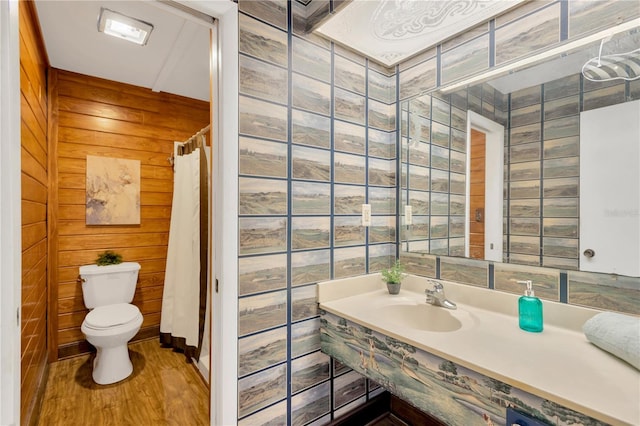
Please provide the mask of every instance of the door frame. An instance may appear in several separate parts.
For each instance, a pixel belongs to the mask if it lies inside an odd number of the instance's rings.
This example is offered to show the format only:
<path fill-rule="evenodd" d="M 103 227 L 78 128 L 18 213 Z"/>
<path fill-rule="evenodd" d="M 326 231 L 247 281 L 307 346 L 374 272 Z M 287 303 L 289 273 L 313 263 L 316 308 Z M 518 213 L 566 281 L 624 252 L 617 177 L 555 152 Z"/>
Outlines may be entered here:
<path fill-rule="evenodd" d="M 0 359 L 2 364 L 0 370 L 0 425 L 20 425 L 21 341 L 21 185 L 20 89 L 19 10 L 18 0 L 0 1 L 0 202 Z"/>
<path fill-rule="evenodd" d="M 485 178 L 485 260 L 503 262 L 503 228 L 504 152 L 504 126 L 470 110 L 467 113 L 466 179 L 465 184 L 466 189 L 465 198 L 465 257 L 469 257 L 470 207 L 471 128 L 482 132 L 486 134 Z"/>
<path fill-rule="evenodd" d="M 211 65 L 211 94 L 212 178 L 211 193 L 212 229 L 212 247 L 210 261 L 212 266 L 211 317 L 210 366 L 210 425 L 237 425 L 238 411 L 237 389 L 238 375 L 238 339 L 237 326 L 238 304 L 238 137 L 239 120 L 238 45 L 238 4 L 228 0 L 177 0 L 187 6 L 217 19 L 217 29 L 212 30 L 212 39 L 210 55 Z"/>
<path fill-rule="evenodd" d="M 237 332 L 238 298 L 238 177 L 238 23 L 236 3 L 228 2 L 234 5 L 234 9 L 219 17 L 218 36 L 218 47 L 216 55 L 212 55 L 213 84 L 212 103 L 212 126 L 215 126 L 213 149 L 214 154 L 213 169 L 213 248 L 211 261 L 214 266 L 212 300 L 211 348 L 210 367 L 212 384 L 211 389 L 211 425 L 237 424 L 238 401 L 237 396 L 238 348 Z"/>

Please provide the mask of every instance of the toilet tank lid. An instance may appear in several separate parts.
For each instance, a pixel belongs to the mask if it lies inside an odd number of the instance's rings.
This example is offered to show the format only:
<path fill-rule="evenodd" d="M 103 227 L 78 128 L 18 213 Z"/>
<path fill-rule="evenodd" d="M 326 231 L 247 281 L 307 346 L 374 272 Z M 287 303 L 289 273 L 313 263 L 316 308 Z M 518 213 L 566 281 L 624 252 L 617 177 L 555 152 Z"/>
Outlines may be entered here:
<path fill-rule="evenodd" d="M 100 266 L 94 264 L 90 265 L 84 265 L 79 268 L 80 275 L 95 275 L 107 273 L 120 272 L 131 272 L 139 270 L 141 267 L 139 263 L 135 262 L 123 262 L 119 264 Z"/>

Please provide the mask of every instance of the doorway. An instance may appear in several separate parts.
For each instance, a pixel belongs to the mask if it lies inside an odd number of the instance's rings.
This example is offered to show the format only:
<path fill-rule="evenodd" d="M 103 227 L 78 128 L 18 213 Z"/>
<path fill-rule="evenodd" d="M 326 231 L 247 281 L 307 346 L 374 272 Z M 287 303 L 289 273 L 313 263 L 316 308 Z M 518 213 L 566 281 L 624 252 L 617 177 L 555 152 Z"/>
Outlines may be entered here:
<path fill-rule="evenodd" d="M 470 182 L 469 201 L 471 213 L 469 217 L 469 258 L 478 259 L 484 260 L 485 256 L 484 248 L 485 240 L 485 225 L 484 221 L 485 211 L 485 187 L 486 165 L 486 134 L 472 127 L 471 132 L 470 155 L 470 174 L 469 178 Z"/>
<path fill-rule="evenodd" d="M 504 126 L 486 118 L 472 111 L 467 111 L 467 156 L 466 179 L 466 205 L 465 232 L 465 257 L 481 259 L 501 262 L 503 254 L 503 199 L 504 177 Z"/>
<path fill-rule="evenodd" d="M 141 57 L 149 55 L 166 61 L 146 61 L 124 77 L 95 74 L 88 68 L 69 68 L 51 55 L 51 66 L 66 72 L 65 86 L 59 85 L 59 93 L 65 96 L 58 128 L 83 130 L 83 134 L 95 135 L 97 139 L 60 137 L 58 155 L 52 155 L 53 162 L 57 158 L 83 165 L 87 153 L 140 161 L 142 183 L 141 188 L 140 226 L 126 229 L 113 227 L 85 229 L 81 208 L 58 219 L 73 223 L 80 231 L 58 228 L 57 234 L 68 239 L 75 232 L 97 236 L 95 245 L 77 244 L 86 250 L 84 257 L 70 253 L 53 271 L 65 267 L 69 274 L 50 281 L 51 288 L 60 289 L 62 280 L 68 289 L 75 286 L 74 265 L 91 263 L 94 254 L 90 252 L 112 246 L 122 250 L 127 258 L 140 262 L 143 268 L 134 302 L 146 316 L 139 338 L 152 337 L 160 315 L 165 253 L 162 249 L 170 202 L 172 173 L 167 145 L 184 140 L 210 121 L 210 71 L 213 22 L 201 24 L 193 17 L 161 2 L 122 2 L 117 8 L 125 14 L 146 18 L 156 23 L 154 35 L 146 46 L 140 47 L 99 34 L 94 26 L 90 27 L 85 40 L 105 41 L 95 51 L 111 58 L 118 58 L 118 70 L 125 74 L 126 56 L 132 52 Z M 66 293 L 59 290 L 56 299 L 66 298 L 71 306 L 58 310 L 58 316 L 52 307 L 50 318 L 58 318 L 56 330 L 59 339 L 50 344 L 52 351 L 59 351 L 61 346 L 81 353 L 83 340 L 78 331 L 83 315 L 77 313 L 83 308 L 76 293 Z M 58 187 L 68 194 L 75 179 L 78 195 L 82 196 L 83 169 L 71 169 L 63 164 L 58 170 Z M 72 19 L 95 18 L 100 6 L 91 2 L 77 2 L 69 12 L 54 1 L 53 6 L 65 12 L 68 17 L 64 24 L 71 27 Z M 79 66 L 87 67 L 93 62 L 85 59 L 93 49 L 80 49 L 72 42 L 64 52 L 78 57 Z M 203 70 L 204 85 L 196 87 L 196 94 L 187 90 L 186 83 L 197 80 L 184 75 L 195 69 Z M 55 26 L 51 39 L 42 24 L 47 51 L 54 52 L 55 33 L 62 32 Z M 73 204 L 73 200 L 59 196 L 57 212 Z M 150 69 L 153 79 L 128 81 L 131 74 L 141 78 Z M 167 52 L 151 53 L 155 43 Z M 201 60 L 191 62 L 191 54 L 195 50 Z M 80 87 L 77 81 L 83 78 L 89 82 Z M 104 78 L 99 83 L 85 76 Z M 175 43 L 160 43 L 169 37 Z M 119 111 L 106 117 L 104 111 Z M 34 5 L 45 6 L 52 2 L 41 2 Z M 75 205 L 81 206 L 83 199 L 79 198 Z M 63 323 L 62 315 L 70 320 Z M 50 307 L 56 303 L 52 296 Z M 83 105 L 94 106 L 92 111 Z M 58 253 L 50 251 L 51 258 Z M 154 65 L 162 66 L 158 72 Z M 51 223 L 57 218 L 51 215 Z"/>

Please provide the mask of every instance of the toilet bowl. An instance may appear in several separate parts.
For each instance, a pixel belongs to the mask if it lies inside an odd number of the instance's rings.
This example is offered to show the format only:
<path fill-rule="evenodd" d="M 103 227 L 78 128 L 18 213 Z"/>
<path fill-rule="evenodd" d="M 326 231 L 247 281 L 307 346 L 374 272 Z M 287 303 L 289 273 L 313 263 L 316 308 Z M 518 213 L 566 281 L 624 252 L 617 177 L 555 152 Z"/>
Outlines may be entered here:
<path fill-rule="evenodd" d="M 143 317 L 138 307 L 130 303 L 133 299 L 140 265 L 134 262 L 125 262 L 120 264 L 107 266 L 87 265 L 80 267 L 80 277 L 82 284 L 83 297 L 86 307 L 91 309 L 82 323 L 81 330 L 87 341 L 93 345 L 97 351 L 93 364 L 92 378 L 98 384 L 104 385 L 118 382 L 128 377 L 133 371 L 133 366 L 129 357 L 127 344 L 140 330 L 143 321 Z"/>
<path fill-rule="evenodd" d="M 87 341 L 93 345 L 97 351 L 93 364 L 93 370 L 92 377 L 95 382 L 102 385 L 118 382 L 128 377 L 133 371 L 133 366 L 130 359 L 127 345 L 129 340 L 133 338 L 139 330 L 143 321 L 143 317 L 138 308 L 134 305 L 122 303 L 104 306 L 96 308 L 87 314 L 82 324 L 81 329 Z"/>

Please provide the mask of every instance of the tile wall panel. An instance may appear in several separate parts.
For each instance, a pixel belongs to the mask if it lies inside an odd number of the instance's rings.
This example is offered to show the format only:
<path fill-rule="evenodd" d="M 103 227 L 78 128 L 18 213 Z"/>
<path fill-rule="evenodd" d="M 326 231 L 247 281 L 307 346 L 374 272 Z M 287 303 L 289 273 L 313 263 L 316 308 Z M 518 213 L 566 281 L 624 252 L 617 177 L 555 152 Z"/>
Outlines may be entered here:
<path fill-rule="evenodd" d="M 246 56 L 241 56 L 239 65 L 240 75 L 240 93 L 246 94 L 280 103 L 286 103 L 287 99 L 287 91 L 281 89 L 287 86 L 287 79 L 288 77 L 286 69 L 269 65 L 265 63 Z"/>
<path fill-rule="evenodd" d="M 545 1 L 527 2 L 497 17 L 489 23 L 483 23 L 435 46 L 431 47 L 409 59 L 399 64 L 400 100 L 417 96 L 438 87 L 480 74 L 487 69 L 516 61 L 556 46 L 572 38 L 580 38 L 597 31 L 635 18 L 640 16 L 640 7 L 635 1 L 607 1 L 573 0 L 569 2 L 558 0 L 543 0 Z M 485 104 L 482 108 L 485 114 L 494 114 L 495 104 Z M 471 99 L 470 109 L 474 110 L 475 99 Z M 504 111 L 499 104 L 498 110 Z"/>
<path fill-rule="evenodd" d="M 325 48 L 318 46 L 313 43 L 297 37 L 292 38 L 292 69 L 297 72 L 313 77 L 326 82 L 330 82 L 331 78 L 331 52 Z"/>
<path fill-rule="evenodd" d="M 287 0 L 266 0 L 261 2 L 251 1 L 246 1 L 238 2 L 238 10 L 249 16 L 257 17 L 261 20 L 281 29 L 286 33 L 288 26 Z M 240 28 L 241 33 L 244 28 Z"/>
<path fill-rule="evenodd" d="M 368 96 L 373 99 L 389 104 L 395 104 L 396 92 L 396 83 L 395 74 L 390 76 L 376 71 L 375 68 L 370 67 L 368 71 Z"/>
<path fill-rule="evenodd" d="M 409 272 L 517 293 L 523 292 L 517 280 L 532 279 L 540 298 L 604 309 L 637 314 L 637 301 L 640 296 L 640 278 L 578 272 L 579 218 L 579 112 L 593 108 L 606 106 L 626 101 L 622 94 L 631 93 L 632 84 L 616 82 L 597 84 L 581 81 L 581 76 L 577 74 L 505 95 L 486 85 L 479 85 L 451 95 L 451 126 L 455 116 L 462 117 L 456 110 L 465 107 L 510 125 L 506 127 L 505 166 L 505 229 L 510 233 L 505 238 L 505 259 L 512 263 L 487 263 L 479 269 L 477 260 L 450 257 L 464 254 L 456 251 L 455 204 L 450 202 L 448 211 L 443 202 L 443 194 L 452 200 L 460 183 L 456 183 L 453 157 L 457 158 L 455 167 L 459 168 L 465 163 L 452 142 L 447 147 L 434 132 L 446 133 L 443 124 L 428 120 L 434 117 L 446 122 L 441 105 L 435 113 L 433 104 L 441 104 L 442 100 L 428 95 L 412 98 L 409 105 L 402 104 L 402 205 L 409 203 L 413 206 L 414 226 L 401 228 L 401 258 L 407 263 Z M 431 226 L 429 235 L 420 231 L 419 216 L 430 213 Z M 431 127 L 429 149 L 421 147 L 423 136 L 419 134 L 421 127 Z M 450 167 L 448 192 L 441 172 Z M 447 229 L 440 217 L 448 212 L 450 219 Z M 417 194 L 426 194 L 423 207 L 419 205 Z M 426 258 L 422 251 L 439 257 Z M 430 151 L 429 162 L 421 159 Z M 449 247 L 444 244 L 447 234 Z M 407 247 L 414 252 L 406 253 Z"/>
<path fill-rule="evenodd" d="M 437 63 L 436 58 L 427 59 L 427 60 L 401 72 L 399 80 L 400 88 L 399 93 L 400 99 L 406 99 L 417 95 L 431 89 L 435 88 L 437 84 Z"/>
<path fill-rule="evenodd" d="M 288 63 L 287 36 L 286 32 L 281 31 L 277 28 L 272 27 L 268 25 L 263 25 L 257 20 L 245 14 L 239 14 L 239 48 L 240 52 L 260 59 L 286 67 Z"/>
<path fill-rule="evenodd" d="M 444 84 L 457 80 L 465 76 L 486 70 L 489 66 L 489 35 L 486 34 L 463 44 L 442 54 L 441 82 Z"/>
<path fill-rule="evenodd" d="M 640 315 L 640 279 L 636 278 L 621 276 L 613 274 L 604 274 L 573 271 L 568 271 L 568 299 L 569 303 L 573 304 L 626 313 L 636 315 Z"/>
<path fill-rule="evenodd" d="M 583 35 L 595 32 L 598 30 L 627 21 L 640 16 L 640 7 L 636 1 L 589 1 L 585 0 L 575 1 L 569 2 L 569 38 L 576 38 Z"/>
<path fill-rule="evenodd" d="M 287 25 L 290 2 L 277 1 L 265 2 L 239 1 L 240 47 L 239 224 L 239 335 L 238 414 L 239 424 L 254 425 L 269 423 L 300 425 L 327 423 L 340 414 L 365 402 L 375 386 L 348 368 L 338 372 L 331 369 L 331 360 L 319 348 L 319 313 L 317 307 L 317 283 L 325 280 L 364 274 L 388 267 L 396 259 L 396 71 L 374 66 L 365 58 Z M 361 225 L 361 205 L 367 202 L 372 205 L 372 227 L 366 228 Z M 291 14 L 300 13 L 297 4 Z"/>
<path fill-rule="evenodd" d="M 395 260 L 397 240 L 401 238 L 401 257 L 409 272 L 520 294 L 516 280 L 534 278 L 541 298 L 635 313 L 640 287 L 639 279 L 573 272 L 577 268 L 579 185 L 579 112 L 640 97 L 640 84 L 615 84 L 592 86 L 573 76 L 505 96 L 487 83 L 448 95 L 423 95 L 437 86 L 521 56 L 556 43 L 561 35 L 558 21 L 559 1 L 530 2 L 495 21 L 495 49 L 489 47 L 491 26 L 482 25 L 439 48 L 429 49 L 393 69 L 384 68 L 351 51 L 312 34 L 306 35 L 300 5 L 282 0 L 255 2 L 240 0 L 240 206 L 239 424 L 323 424 L 365 401 L 377 386 L 319 352 L 319 319 L 315 303 L 316 282 L 379 271 Z M 504 125 L 508 144 L 505 148 L 505 225 L 513 236 L 505 239 L 506 255 L 522 266 L 460 259 L 464 252 L 464 196 L 466 160 L 466 111 L 470 109 Z M 617 5 L 571 2 L 569 36 L 575 37 L 593 27 L 594 14 L 605 23 L 622 13 L 638 15 L 627 3 Z M 400 188 L 401 205 L 409 202 L 414 210 L 414 227 L 396 229 L 397 220 L 396 185 Z M 366 230 L 359 222 L 363 202 L 373 206 L 372 226 Z M 411 98 L 411 104 L 396 117 L 396 101 Z M 402 154 L 402 165 L 396 166 L 396 155 Z M 348 398 L 339 389 L 353 389 Z M 327 2 L 318 9 L 320 14 L 326 13 Z"/>
<path fill-rule="evenodd" d="M 412 207 L 413 223 L 410 227 L 402 226 L 401 241 L 409 240 L 412 247 L 420 247 L 420 243 L 427 245 L 426 250 L 432 254 L 453 255 L 464 255 L 465 176 L 462 172 L 466 169 L 466 140 L 454 142 L 452 135 L 454 131 L 460 131 L 452 126 L 466 128 L 466 113 L 457 107 L 452 106 L 451 97 L 445 96 L 422 95 L 402 104 L 402 122 L 406 123 L 401 130 L 401 151 L 403 155 L 401 163 L 402 178 L 400 182 L 402 201 L 402 205 L 409 203 Z M 399 213 L 404 216 L 402 209 Z"/>
<path fill-rule="evenodd" d="M 496 65 L 500 64 L 536 51 L 543 49 L 560 41 L 560 3 L 554 3 L 543 9 L 539 9 L 537 13 L 529 15 L 513 21 L 503 26 L 496 29 L 495 36 Z"/>

